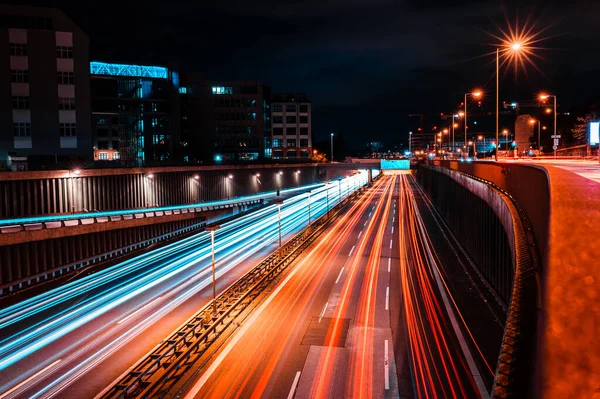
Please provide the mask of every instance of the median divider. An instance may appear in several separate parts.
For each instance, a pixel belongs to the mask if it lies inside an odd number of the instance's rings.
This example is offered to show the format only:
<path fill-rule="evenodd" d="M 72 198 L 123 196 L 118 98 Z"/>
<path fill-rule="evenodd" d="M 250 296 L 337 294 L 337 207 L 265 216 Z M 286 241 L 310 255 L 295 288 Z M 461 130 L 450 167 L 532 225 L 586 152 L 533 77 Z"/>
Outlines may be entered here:
<path fill-rule="evenodd" d="M 362 190 L 360 189 L 336 206 L 332 216 L 328 218 L 326 214 L 314 221 L 311 225 L 300 232 L 239 279 L 217 297 L 215 301 L 211 301 L 164 340 L 115 382 L 98 395 L 95 399 L 122 398 L 146 398 L 163 397 L 180 382 L 182 378 L 222 335 L 243 312 L 249 309 L 281 274 L 289 265 L 293 263 L 308 246 L 318 238 L 338 215 L 343 207 Z M 212 306 L 216 306 L 216 314 Z"/>

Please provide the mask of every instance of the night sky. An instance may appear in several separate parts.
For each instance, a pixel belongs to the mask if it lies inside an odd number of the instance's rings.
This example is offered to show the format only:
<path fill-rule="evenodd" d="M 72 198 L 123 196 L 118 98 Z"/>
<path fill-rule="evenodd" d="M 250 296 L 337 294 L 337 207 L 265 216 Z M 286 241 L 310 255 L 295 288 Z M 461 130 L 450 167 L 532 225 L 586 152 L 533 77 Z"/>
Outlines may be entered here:
<path fill-rule="evenodd" d="M 330 131 L 343 131 L 348 149 L 362 149 L 369 140 L 381 140 L 388 146 L 407 143 L 408 113 L 451 112 L 456 110 L 465 92 L 481 86 L 487 91 L 485 101 L 494 102 L 494 57 L 481 55 L 494 51 L 497 40 L 485 33 L 501 34 L 498 27 L 516 26 L 517 18 L 522 26 L 528 18 L 537 30 L 545 29 L 540 47 L 546 48 L 535 52 L 544 59 L 534 59 L 540 71 L 529 65 L 515 76 L 512 70 L 502 72 L 500 100 L 530 102 L 541 89 L 556 93 L 563 109 L 598 101 L 600 86 L 600 1 L 449 1 L 321 0 L 277 2 L 272 0 L 183 2 L 148 0 L 142 2 L 120 1 L 58 1 L 28 3 L 59 7 L 90 35 L 92 60 L 153 64 L 180 63 L 182 69 L 202 71 L 208 79 L 261 80 L 270 85 L 274 92 L 305 92 L 313 102 L 313 130 L 318 138 L 325 138 Z"/>

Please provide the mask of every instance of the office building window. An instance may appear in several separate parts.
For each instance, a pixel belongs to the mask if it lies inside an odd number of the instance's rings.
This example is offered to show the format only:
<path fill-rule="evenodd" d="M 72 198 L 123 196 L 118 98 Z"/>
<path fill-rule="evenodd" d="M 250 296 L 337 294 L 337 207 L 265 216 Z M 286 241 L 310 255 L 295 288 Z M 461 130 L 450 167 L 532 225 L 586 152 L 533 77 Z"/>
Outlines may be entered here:
<path fill-rule="evenodd" d="M 308 111 L 308 105 L 306 104 L 301 104 L 299 107 L 299 111 L 302 113 L 307 113 Z"/>
<path fill-rule="evenodd" d="M 279 124 L 283 123 L 283 118 L 284 117 L 280 116 L 275 115 L 274 117 L 273 115 L 273 123 Z"/>
<path fill-rule="evenodd" d="M 286 116 L 286 123 L 291 124 L 295 124 L 296 122 L 296 116 Z"/>
<path fill-rule="evenodd" d="M 281 127 L 274 127 L 273 130 L 273 135 L 283 135 L 283 128 Z"/>
<path fill-rule="evenodd" d="M 14 136 L 23 137 L 30 137 L 31 135 L 31 124 L 29 123 L 14 123 L 13 126 L 13 130 Z"/>
<path fill-rule="evenodd" d="M 69 59 L 73 58 L 73 51 L 72 47 L 66 46 L 57 46 L 56 49 L 57 58 L 64 58 Z"/>
<path fill-rule="evenodd" d="M 28 71 L 26 70 L 11 70 L 11 82 L 14 83 L 27 83 L 29 82 L 28 75 Z"/>
<path fill-rule="evenodd" d="M 283 109 L 282 104 L 274 104 L 272 110 L 274 112 L 282 112 Z"/>
<path fill-rule="evenodd" d="M 29 101 L 29 97 L 25 96 L 12 96 L 12 103 L 13 109 L 29 109 L 30 107 Z"/>
<path fill-rule="evenodd" d="M 99 152 L 98 155 L 98 159 L 101 160 L 108 160 L 108 153 L 106 152 Z"/>
<path fill-rule="evenodd" d="M 300 118 L 300 123 L 308 123 L 308 116 L 304 115 L 301 115 Z"/>
<path fill-rule="evenodd" d="M 74 123 L 61 123 L 60 126 L 60 136 L 67 137 L 76 136 L 76 124 Z"/>
<path fill-rule="evenodd" d="M 295 112 L 296 110 L 296 105 L 294 104 L 287 104 L 286 107 L 286 112 Z"/>
<path fill-rule="evenodd" d="M 106 117 L 97 117 L 96 120 L 96 124 L 99 125 L 107 125 L 108 123 L 108 118 Z"/>
<path fill-rule="evenodd" d="M 216 86 L 212 86 L 212 94 L 219 95 L 229 94 L 233 94 L 233 88 L 231 87 Z"/>
<path fill-rule="evenodd" d="M 120 159 L 120 155 L 119 152 L 114 152 L 113 155 L 113 160 L 118 160 Z"/>
<path fill-rule="evenodd" d="M 301 127 L 300 130 L 300 135 L 308 135 L 308 128 L 306 127 Z"/>
<path fill-rule="evenodd" d="M 283 144 L 283 140 L 281 139 L 273 139 L 273 147 L 276 148 L 281 148 Z"/>
<path fill-rule="evenodd" d="M 296 128 L 294 127 L 288 127 L 286 130 L 286 134 L 289 135 L 296 135 Z"/>
<path fill-rule="evenodd" d="M 255 134 L 256 132 L 256 127 L 252 126 L 248 126 L 246 129 L 246 132 L 249 134 Z"/>
<path fill-rule="evenodd" d="M 109 144 L 110 143 L 106 140 L 98 140 L 97 144 L 97 148 L 100 150 L 108 150 Z"/>
<path fill-rule="evenodd" d="M 294 139 L 288 139 L 287 142 L 287 147 L 296 147 L 296 140 Z"/>
<path fill-rule="evenodd" d="M 75 100 L 74 98 L 66 97 L 59 97 L 59 110 L 75 110 Z"/>
<path fill-rule="evenodd" d="M 27 56 L 27 45 L 23 43 L 10 43 L 10 55 L 13 56 Z"/>
<path fill-rule="evenodd" d="M 58 83 L 61 84 L 73 84 L 74 82 L 74 76 L 73 72 L 58 72 Z"/>
<path fill-rule="evenodd" d="M 308 147 L 308 139 L 300 139 L 300 146 L 303 147 Z"/>

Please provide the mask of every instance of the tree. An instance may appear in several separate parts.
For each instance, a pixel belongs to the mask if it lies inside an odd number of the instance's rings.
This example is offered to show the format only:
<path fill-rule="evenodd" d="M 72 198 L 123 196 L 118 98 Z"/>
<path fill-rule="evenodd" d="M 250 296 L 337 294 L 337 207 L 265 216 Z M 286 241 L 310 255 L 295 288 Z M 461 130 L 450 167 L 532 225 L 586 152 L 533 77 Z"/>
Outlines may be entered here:
<path fill-rule="evenodd" d="M 575 143 L 579 144 L 583 144 L 587 142 L 587 134 L 589 122 L 593 121 L 596 117 L 592 114 L 587 114 L 582 117 L 577 117 L 574 125 L 571 131 L 573 138 Z"/>

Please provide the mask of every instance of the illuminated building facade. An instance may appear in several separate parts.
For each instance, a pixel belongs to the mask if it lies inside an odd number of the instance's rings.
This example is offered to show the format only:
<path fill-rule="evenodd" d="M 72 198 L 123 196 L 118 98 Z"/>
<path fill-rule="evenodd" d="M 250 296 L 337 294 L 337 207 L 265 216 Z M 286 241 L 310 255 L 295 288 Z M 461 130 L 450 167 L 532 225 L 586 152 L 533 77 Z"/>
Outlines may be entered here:
<path fill-rule="evenodd" d="M 48 8 L 0 5 L 0 60 L 0 74 L 5 84 L 4 89 L 0 91 L 0 143 L 0 167 L 15 166 L 18 159 L 18 169 L 36 168 L 55 168 L 84 163 L 92 158 L 92 143 L 90 118 L 89 69 L 89 40 L 86 34 L 59 10 Z"/>
<path fill-rule="evenodd" d="M 307 97 L 303 94 L 275 94 L 272 98 L 272 115 L 271 119 L 272 123 L 272 159 L 295 159 L 299 158 L 306 159 L 310 158 L 312 153 L 311 104 Z"/>
<path fill-rule="evenodd" d="M 150 66 L 95 62 L 89 64 L 91 79 L 94 160 L 100 162 L 117 162 L 125 166 L 136 166 L 175 163 L 180 159 L 179 149 L 180 143 L 180 92 L 178 71 L 164 66 Z"/>
<path fill-rule="evenodd" d="M 271 157 L 271 117 L 270 88 L 258 81 L 205 81 L 201 75 L 187 74 L 182 77 L 182 118 L 183 146 L 184 160 L 191 163 L 211 162 L 252 161 L 260 160 Z"/>

